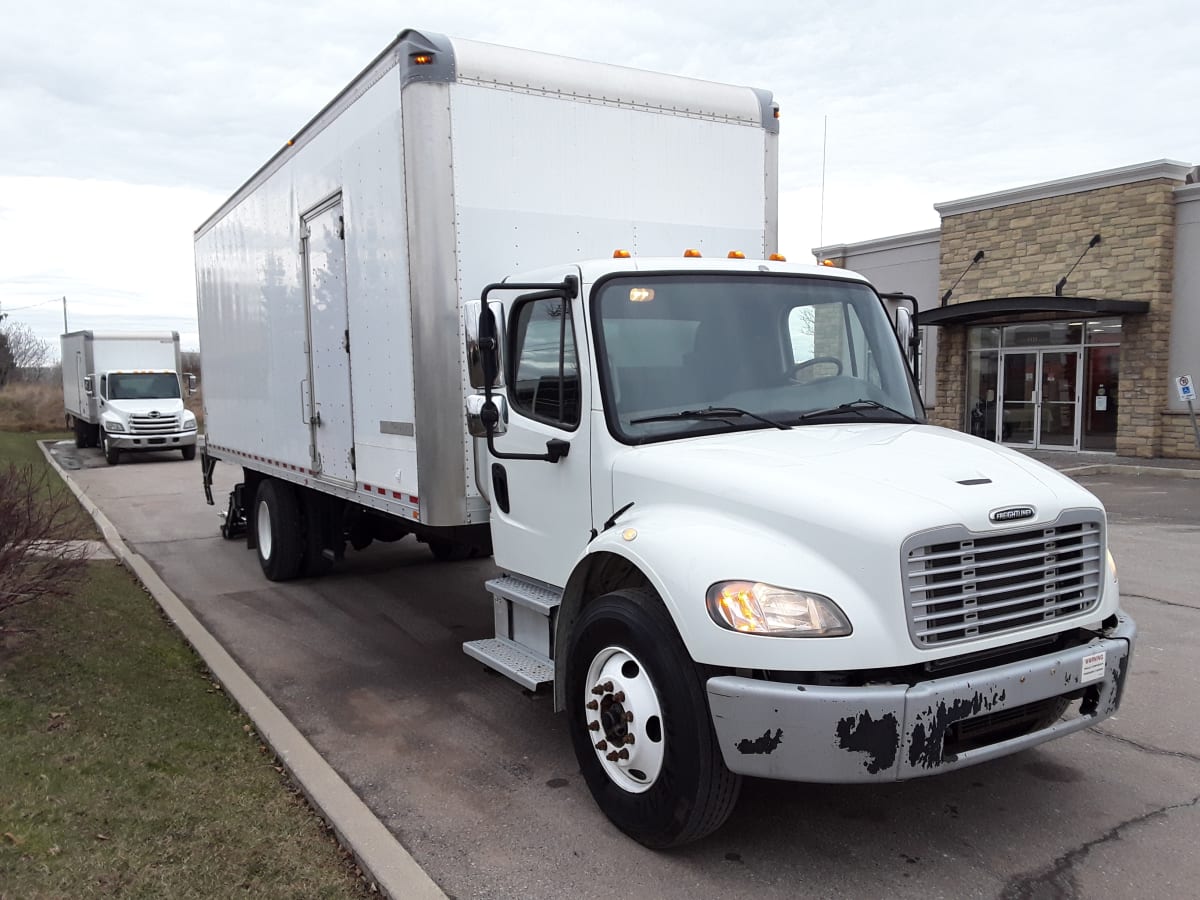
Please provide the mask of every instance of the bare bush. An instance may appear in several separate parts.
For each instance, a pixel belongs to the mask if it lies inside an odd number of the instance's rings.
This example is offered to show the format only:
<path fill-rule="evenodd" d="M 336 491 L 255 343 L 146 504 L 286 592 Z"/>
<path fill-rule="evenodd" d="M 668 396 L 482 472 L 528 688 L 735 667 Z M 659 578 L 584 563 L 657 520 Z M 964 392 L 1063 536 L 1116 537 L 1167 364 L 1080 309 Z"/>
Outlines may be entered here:
<path fill-rule="evenodd" d="M 61 384 L 49 382 L 35 383 L 12 383 L 0 388 L 0 431 L 21 432 L 49 432 L 62 430 L 65 426 L 65 414 Z"/>
<path fill-rule="evenodd" d="M 59 538 L 68 532 L 78 512 L 73 495 L 66 491 L 52 491 L 48 472 L 38 473 L 32 465 L 18 466 L 11 463 L 0 471 L 0 616 L 17 605 L 44 598 L 67 596 L 84 574 L 84 547 L 78 542 L 63 541 Z"/>

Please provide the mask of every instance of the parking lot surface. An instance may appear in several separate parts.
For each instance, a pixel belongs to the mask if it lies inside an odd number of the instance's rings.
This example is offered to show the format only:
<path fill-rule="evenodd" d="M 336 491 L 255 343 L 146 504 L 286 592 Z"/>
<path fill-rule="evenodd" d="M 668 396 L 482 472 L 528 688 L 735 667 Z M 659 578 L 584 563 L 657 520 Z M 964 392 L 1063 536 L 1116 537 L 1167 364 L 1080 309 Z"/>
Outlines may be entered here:
<path fill-rule="evenodd" d="M 1021 754 L 941 776 L 892 785 L 820 786 L 748 780 L 734 815 L 716 835 L 677 851 L 652 852 L 626 839 L 599 813 L 578 774 L 563 718 L 552 713 L 549 696 L 531 695 L 462 654 L 461 642 L 491 635 L 492 610 L 482 582 L 496 571 L 489 560 L 441 564 L 411 539 L 354 553 L 330 576 L 280 585 L 267 582 L 243 542 L 221 540 L 217 512 L 240 470 L 218 466 L 217 508 L 204 504 L 199 466 L 166 454 L 147 454 L 108 468 L 89 451 L 58 445 L 78 484 L 394 833 L 449 895 L 466 898 L 751 898 L 840 897 L 957 898 L 1196 897 L 1200 887 L 1200 726 L 1195 715 L 1200 684 L 1195 641 L 1200 619 L 1200 480 L 1104 475 L 1080 479 L 1105 500 L 1124 601 L 1140 627 L 1131 680 L 1121 713 L 1097 727 Z"/>

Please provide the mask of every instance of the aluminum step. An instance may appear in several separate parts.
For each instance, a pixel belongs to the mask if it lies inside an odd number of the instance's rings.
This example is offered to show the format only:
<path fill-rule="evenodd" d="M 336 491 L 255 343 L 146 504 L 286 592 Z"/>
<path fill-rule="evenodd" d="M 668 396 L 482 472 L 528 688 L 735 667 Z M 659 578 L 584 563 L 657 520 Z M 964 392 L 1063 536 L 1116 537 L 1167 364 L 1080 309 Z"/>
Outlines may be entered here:
<path fill-rule="evenodd" d="M 504 637 L 467 642 L 462 645 L 465 653 L 530 690 L 535 690 L 542 684 L 552 683 L 554 679 L 554 664 L 548 659 Z"/>
<path fill-rule="evenodd" d="M 490 594 L 497 599 L 509 601 L 537 612 L 548 617 L 561 601 L 562 591 L 539 582 L 528 580 L 512 575 L 504 575 L 485 582 Z"/>

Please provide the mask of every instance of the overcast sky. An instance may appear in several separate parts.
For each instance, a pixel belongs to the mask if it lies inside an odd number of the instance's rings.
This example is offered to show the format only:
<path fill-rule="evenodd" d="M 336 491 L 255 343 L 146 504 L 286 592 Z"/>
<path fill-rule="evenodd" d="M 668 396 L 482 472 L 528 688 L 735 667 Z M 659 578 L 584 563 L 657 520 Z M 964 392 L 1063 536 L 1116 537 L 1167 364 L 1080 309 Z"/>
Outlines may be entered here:
<path fill-rule="evenodd" d="M 191 233 L 218 205 L 405 27 L 771 90 L 782 107 L 780 245 L 791 260 L 809 260 L 812 247 L 937 227 L 936 202 L 1163 158 L 1200 164 L 1200 24 L 1194 3 L 1172 0 L 992 3 L 843 0 L 740 3 L 662 0 L 587 2 L 335 2 L 60 0 L 31 4 L 0 0 L 4 31 L 0 61 L 0 308 L 57 346 L 65 294 L 71 330 L 175 329 L 188 349 L 197 347 Z M 828 120 L 823 218 L 821 213 L 822 129 Z"/>

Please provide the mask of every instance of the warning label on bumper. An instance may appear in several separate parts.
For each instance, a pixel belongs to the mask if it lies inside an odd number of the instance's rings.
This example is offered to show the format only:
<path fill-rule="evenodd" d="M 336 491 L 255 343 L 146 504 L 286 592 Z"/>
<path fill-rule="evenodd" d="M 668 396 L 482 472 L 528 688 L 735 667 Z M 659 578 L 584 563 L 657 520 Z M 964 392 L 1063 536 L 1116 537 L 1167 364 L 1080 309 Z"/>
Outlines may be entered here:
<path fill-rule="evenodd" d="M 1085 656 L 1082 661 L 1080 683 L 1086 683 L 1104 678 L 1105 670 L 1106 651 L 1100 651 Z"/>

